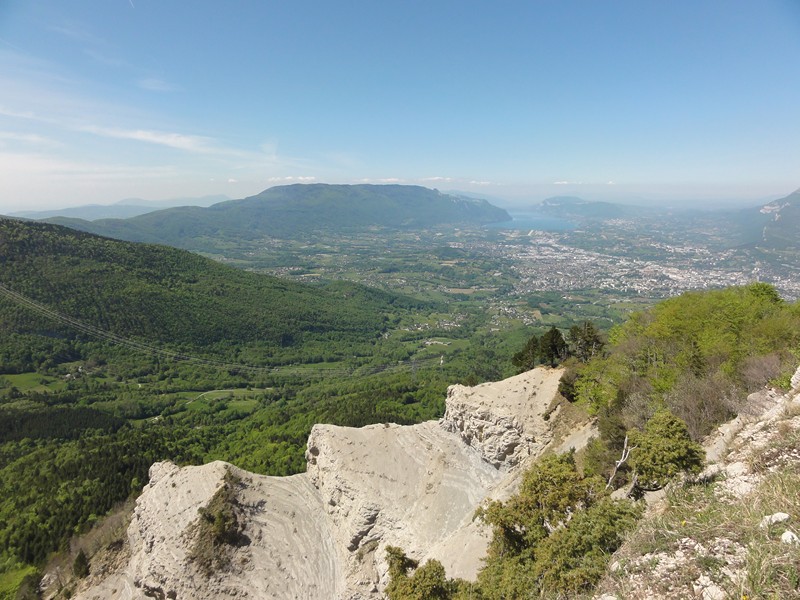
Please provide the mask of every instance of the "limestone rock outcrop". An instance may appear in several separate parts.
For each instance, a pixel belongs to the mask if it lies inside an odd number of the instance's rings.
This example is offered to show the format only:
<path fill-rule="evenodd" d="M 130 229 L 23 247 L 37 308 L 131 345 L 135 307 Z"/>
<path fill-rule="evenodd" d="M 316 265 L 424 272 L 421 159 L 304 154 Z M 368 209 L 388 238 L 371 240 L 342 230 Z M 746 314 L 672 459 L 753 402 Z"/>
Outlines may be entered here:
<path fill-rule="evenodd" d="M 558 380 L 554 380 L 545 370 L 537 369 L 524 377 L 509 379 L 503 389 L 499 391 L 492 383 L 471 387 L 456 385 L 449 388 L 445 415 L 440 423 L 445 430 L 459 435 L 465 444 L 479 451 L 483 459 L 499 469 L 510 469 L 532 455 L 538 455 L 550 441 L 549 410 L 550 402 L 557 392 Z"/>
<path fill-rule="evenodd" d="M 451 386 L 443 419 L 410 426 L 387 424 L 356 428 L 316 425 L 307 443 L 307 472 L 289 477 L 270 477 L 248 473 L 222 462 L 183 468 L 159 462 L 151 467 L 151 478 L 137 502 L 127 539 L 130 558 L 117 572 L 90 578 L 88 587 L 76 593 L 78 599 L 215 598 L 325 599 L 360 600 L 379 598 L 388 580 L 385 546 L 398 545 L 417 560 L 439 559 L 452 577 L 474 578 L 488 542 L 488 532 L 472 520 L 476 508 L 488 498 L 505 497 L 512 492 L 525 462 L 539 455 L 553 441 L 553 403 L 561 374 L 559 370 L 540 368 L 504 381 L 475 387 Z M 224 485 L 232 486 L 233 501 L 241 517 L 241 542 L 227 549 L 226 567 L 208 575 L 195 561 L 200 509 L 205 509 Z"/>

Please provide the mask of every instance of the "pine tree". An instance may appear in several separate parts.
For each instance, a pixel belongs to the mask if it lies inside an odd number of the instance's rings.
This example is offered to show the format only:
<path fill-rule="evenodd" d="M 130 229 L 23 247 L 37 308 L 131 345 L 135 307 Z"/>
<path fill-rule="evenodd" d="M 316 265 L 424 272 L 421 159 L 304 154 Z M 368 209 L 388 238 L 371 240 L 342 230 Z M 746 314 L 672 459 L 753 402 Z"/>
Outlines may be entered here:
<path fill-rule="evenodd" d="M 72 568 L 74 575 L 79 578 L 82 579 L 89 575 L 89 562 L 87 557 L 83 549 L 80 549 L 74 560 Z"/>
<path fill-rule="evenodd" d="M 540 343 L 540 355 L 543 362 L 548 363 L 555 366 L 567 357 L 568 347 L 560 331 L 554 326 L 542 336 Z"/>
<path fill-rule="evenodd" d="M 539 340 L 536 335 L 533 335 L 527 342 L 524 348 L 519 352 L 513 355 L 512 360 L 512 364 L 517 368 L 519 373 L 521 373 L 533 369 L 536 365 L 536 361 L 539 354 L 540 345 Z"/>
<path fill-rule="evenodd" d="M 568 332 L 567 338 L 571 354 L 575 356 L 584 363 L 592 357 L 600 353 L 605 344 L 599 331 L 592 321 L 586 320 L 580 325 L 573 325 Z"/>

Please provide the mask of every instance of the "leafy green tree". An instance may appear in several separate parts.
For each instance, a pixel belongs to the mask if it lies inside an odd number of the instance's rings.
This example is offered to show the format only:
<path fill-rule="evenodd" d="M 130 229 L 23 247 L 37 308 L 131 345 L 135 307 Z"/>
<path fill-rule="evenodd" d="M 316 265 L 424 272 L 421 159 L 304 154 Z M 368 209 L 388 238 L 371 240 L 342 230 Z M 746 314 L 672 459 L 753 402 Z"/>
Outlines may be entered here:
<path fill-rule="evenodd" d="M 634 430 L 630 431 L 630 440 L 633 448 L 630 461 L 635 473 L 636 486 L 643 491 L 650 491 L 660 489 L 682 472 L 696 473 L 701 470 L 704 460 L 704 452 L 700 445 L 692 441 L 685 423 L 667 410 L 659 410 L 645 425 L 644 431 Z"/>
<path fill-rule="evenodd" d="M 571 402 L 573 402 L 577 399 L 575 385 L 579 377 L 580 371 L 580 364 L 576 364 L 575 359 L 570 358 L 561 365 L 564 367 L 564 371 L 559 382 L 558 391 L 564 398 Z"/>
<path fill-rule="evenodd" d="M 462 586 L 470 586 L 465 581 L 448 579 L 443 565 L 438 560 L 430 560 L 420 567 L 416 561 L 407 557 L 401 548 L 387 545 L 386 552 L 389 565 L 390 582 L 385 591 L 390 600 L 448 600 L 456 598 Z M 410 577 L 407 572 L 412 569 L 416 569 Z"/>
<path fill-rule="evenodd" d="M 600 479 L 582 477 L 577 471 L 572 452 L 562 455 L 545 457 L 524 474 L 519 493 L 505 502 L 493 501 L 485 508 L 479 509 L 478 515 L 493 528 L 493 537 L 489 550 L 489 556 L 504 556 L 510 553 L 519 553 L 534 546 L 548 535 L 551 531 L 567 522 L 573 512 L 590 505 L 602 491 L 603 485 Z"/>
<path fill-rule="evenodd" d="M 586 510 L 577 512 L 567 526 L 554 532 L 537 547 L 533 573 L 544 597 L 565 596 L 573 597 L 588 592 L 605 574 L 609 556 L 621 546 L 625 536 L 641 515 L 641 507 L 629 501 L 616 501 L 606 497 Z"/>
<path fill-rule="evenodd" d="M 747 292 L 753 297 L 765 302 L 767 305 L 779 306 L 784 304 L 784 302 L 775 288 L 770 284 L 762 282 L 752 282 L 746 288 Z"/>
<path fill-rule="evenodd" d="M 485 564 L 478 577 L 481 597 L 490 600 L 530 597 L 557 597 L 586 590 L 595 584 L 604 571 L 608 558 L 620 545 L 624 534 L 634 523 L 640 512 L 630 501 L 612 501 L 606 495 L 603 481 L 596 477 L 584 477 L 577 471 L 572 453 L 544 458 L 524 474 L 519 493 L 505 503 L 493 502 L 478 513 L 494 529 Z"/>
<path fill-rule="evenodd" d="M 409 570 L 414 569 L 419 565 L 416 560 L 409 558 L 401 548 L 394 546 L 386 546 L 386 555 L 389 568 L 389 574 L 392 579 L 399 578 L 403 576 L 407 576 Z"/>

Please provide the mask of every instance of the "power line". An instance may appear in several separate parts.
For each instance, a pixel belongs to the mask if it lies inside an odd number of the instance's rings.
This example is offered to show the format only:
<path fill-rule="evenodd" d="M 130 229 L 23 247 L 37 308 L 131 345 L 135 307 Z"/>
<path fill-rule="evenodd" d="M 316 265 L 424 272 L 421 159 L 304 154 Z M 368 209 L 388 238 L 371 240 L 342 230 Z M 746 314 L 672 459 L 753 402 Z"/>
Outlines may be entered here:
<path fill-rule="evenodd" d="M 434 356 L 420 358 L 389 364 L 358 367 L 337 367 L 324 369 L 304 366 L 276 367 L 268 367 L 229 363 L 172 351 L 140 341 L 121 336 L 56 311 L 0 283 L 0 294 L 20 305 L 86 334 L 135 351 L 153 354 L 171 360 L 189 362 L 226 370 L 241 370 L 256 373 L 279 375 L 337 375 L 341 376 L 350 375 L 357 371 L 362 375 L 372 375 L 387 371 L 410 368 L 415 370 L 420 362 L 427 363 L 439 358 Z"/>

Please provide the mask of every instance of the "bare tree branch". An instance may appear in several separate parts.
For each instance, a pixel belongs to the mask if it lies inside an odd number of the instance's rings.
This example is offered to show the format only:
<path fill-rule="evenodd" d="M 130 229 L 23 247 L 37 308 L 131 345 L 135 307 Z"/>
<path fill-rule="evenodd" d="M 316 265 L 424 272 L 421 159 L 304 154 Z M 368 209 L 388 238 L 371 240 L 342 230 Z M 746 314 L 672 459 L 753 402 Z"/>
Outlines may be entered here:
<path fill-rule="evenodd" d="M 637 447 L 635 446 L 628 447 L 628 436 L 626 435 L 624 439 L 624 443 L 620 459 L 616 461 L 614 469 L 611 475 L 608 480 L 607 484 L 605 488 L 607 490 L 611 487 L 612 483 L 616 476 L 619 469 L 628 459 L 632 450 L 633 450 Z"/>

